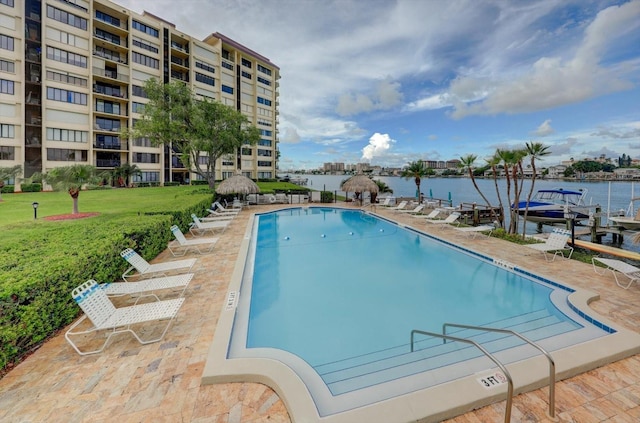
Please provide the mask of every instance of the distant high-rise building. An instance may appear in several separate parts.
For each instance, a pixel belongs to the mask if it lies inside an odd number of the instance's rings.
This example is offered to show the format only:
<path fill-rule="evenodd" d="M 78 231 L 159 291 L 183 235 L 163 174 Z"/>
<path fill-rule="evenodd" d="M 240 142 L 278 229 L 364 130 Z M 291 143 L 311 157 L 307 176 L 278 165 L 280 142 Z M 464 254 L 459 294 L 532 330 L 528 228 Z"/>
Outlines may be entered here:
<path fill-rule="evenodd" d="M 262 133 L 257 146 L 248 145 L 220 160 L 216 167 L 216 179 L 222 179 L 240 171 L 249 178 L 276 178 L 279 68 L 265 57 L 219 33 L 213 33 L 201 41 L 177 30 L 174 24 L 146 12 L 141 15 L 107 0 L 0 0 L 0 167 L 22 166 L 26 177 L 58 167 L 74 164 L 90 164 L 103 171 L 112 170 L 124 164 L 135 164 L 142 171 L 133 182 L 182 182 L 199 178 L 180 162 L 179 154 L 170 144 L 154 148 L 149 139 L 121 139 L 121 130 L 132 126 L 140 117 L 147 99 L 143 89 L 144 82 L 152 77 L 163 82 L 180 81 L 186 84 L 197 97 L 213 99 L 242 112 Z"/>

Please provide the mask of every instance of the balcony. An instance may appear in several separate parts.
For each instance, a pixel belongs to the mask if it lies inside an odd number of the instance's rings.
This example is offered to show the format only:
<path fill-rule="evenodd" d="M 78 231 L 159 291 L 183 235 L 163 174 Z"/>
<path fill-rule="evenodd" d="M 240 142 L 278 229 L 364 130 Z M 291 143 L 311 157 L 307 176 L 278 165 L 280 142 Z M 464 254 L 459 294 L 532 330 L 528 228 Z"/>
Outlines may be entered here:
<path fill-rule="evenodd" d="M 112 168 L 119 167 L 121 164 L 121 160 L 107 159 L 97 159 L 96 162 L 96 167 L 101 168 Z"/>
<path fill-rule="evenodd" d="M 94 66 L 92 69 L 93 75 L 96 76 L 108 78 L 116 80 L 127 83 L 129 82 L 129 76 L 118 72 L 113 70 L 109 70 L 102 68 Z"/>
<path fill-rule="evenodd" d="M 115 143 L 95 142 L 93 146 L 96 149 L 115 150 L 124 151 L 122 150 L 127 150 L 127 144 Z"/>
<path fill-rule="evenodd" d="M 100 51 L 95 50 L 93 53 L 94 56 L 100 57 L 106 60 L 123 64 L 128 64 L 128 63 L 125 58 L 122 58 L 121 56 L 114 54 L 110 54 Z"/>
<path fill-rule="evenodd" d="M 117 90 L 111 87 L 106 87 L 94 84 L 93 88 L 93 92 L 96 93 L 119 98 L 127 99 L 128 97 L 127 93 Z"/>

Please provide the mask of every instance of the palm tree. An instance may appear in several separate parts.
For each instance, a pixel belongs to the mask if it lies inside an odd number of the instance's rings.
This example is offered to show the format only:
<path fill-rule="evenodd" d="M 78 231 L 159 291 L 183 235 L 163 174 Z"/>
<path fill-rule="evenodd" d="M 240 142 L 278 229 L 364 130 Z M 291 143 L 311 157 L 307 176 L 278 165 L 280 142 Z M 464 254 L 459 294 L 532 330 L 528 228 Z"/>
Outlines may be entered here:
<path fill-rule="evenodd" d="M 527 236 L 526 235 L 526 225 L 528 213 L 529 205 L 532 196 L 534 191 L 534 187 L 537 175 L 535 161 L 536 159 L 540 159 L 545 156 L 551 153 L 548 150 L 549 147 L 539 142 L 531 142 L 526 144 L 526 150 L 530 158 L 530 162 L 533 174 L 532 175 L 532 181 L 530 189 L 528 194 L 527 199 L 524 215 L 523 228 L 523 237 Z"/>
<path fill-rule="evenodd" d="M 513 164 L 511 168 L 514 191 L 514 203 L 515 208 L 513 214 L 513 220 L 511 224 L 511 229 L 510 233 L 517 233 L 517 230 L 519 218 L 519 204 L 524 182 L 523 171 L 523 159 L 527 156 L 527 151 L 524 149 L 517 149 L 512 151 Z M 521 175 L 522 177 L 518 180 Z"/>
<path fill-rule="evenodd" d="M 416 197 L 420 200 L 420 192 L 421 178 L 426 177 L 430 174 L 429 169 L 425 165 L 423 161 L 420 160 L 409 163 L 407 167 L 402 170 L 401 177 L 408 179 L 413 178 L 416 185 Z"/>
<path fill-rule="evenodd" d="M 142 173 L 139 167 L 135 164 L 132 165 L 128 163 L 125 163 L 120 166 L 116 168 L 117 172 L 117 176 L 122 178 L 126 187 L 130 187 L 130 180 L 133 176 L 138 175 Z"/>
<path fill-rule="evenodd" d="M 497 220 L 499 223 L 501 228 L 504 228 L 504 218 L 505 214 L 504 207 L 501 196 L 498 184 L 498 167 L 502 159 L 498 155 L 498 150 L 492 157 L 486 160 L 488 164 L 492 170 L 492 174 L 497 197 L 499 206 L 501 213 Z"/>
<path fill-rule="evenodd" d="M 52 186 L 53 190 L 57 191 L 66 190 L 73 200 L 73 207 L 72 214 L 78 214 L 78 198 L 82 186 L 95 180 L 95 167 L 90 165 L 73 165 L 71 166 L 61 167 L 55 168 L 45 174 L 43 178 L 45 182 Z"/>
<path fill-rule="evenodd" d="M 0 203 L 2 200 L 1 191 L 5 184 L 5 180 L 14 179 L 20 174 L 22 173 L 22 165 L 17 165 L 12 167 L 0 167 Z"/>
<path fill-rule="evenodd" d="M 374 180 L 374 181 L 378 187 L 378 193 L 386 193 L 393 194 L 393 190 L 384 182 L 380 180 Z M 371 203 L 375 203 L 377 195 L 379 195 L 375 193 L 371 193 Z"/>
<path fill-rule="evenodd" d="M 472 154 L 465 155 L 467 156 L 460 157 L 460 167 L 467 170 L 475 189 L 484 201 L 487 206 L 494 210 L 489 201 L 479 188 L 475 179 L 474 173 L 475 161 L 477 160 L 477 156 Z"/>

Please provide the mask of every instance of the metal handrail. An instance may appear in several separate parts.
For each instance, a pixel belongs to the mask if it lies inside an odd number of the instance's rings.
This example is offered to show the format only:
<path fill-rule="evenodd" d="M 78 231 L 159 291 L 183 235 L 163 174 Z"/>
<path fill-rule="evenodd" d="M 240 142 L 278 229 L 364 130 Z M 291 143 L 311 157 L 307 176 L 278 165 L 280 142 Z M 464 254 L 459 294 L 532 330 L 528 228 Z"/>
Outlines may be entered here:
<path fill-rule="evenodd" d="M 478 349 L 498 366 L 505 376 L 507 378 L 508 386 L 505 414 L 505 423 L 509 423 L 510 421 L 513 398 L 513 382 L 510 374 L 504 365 L 479 344 L 474 341 L 465 338 L 461 338 L 448 335 L 414 329 L 411 332 L 411 352 L 414 352 L 414 334 L 419 334 L 441 338 L 446 341 L 447 339 L 460 342 L 474 345 Z"/>
<path fill-rule="evenodd" d="M 487 331 L 490 332 L 506 333 L 517 337 L 537 349 L 543 354 L 545 355 L 549 362 L 549 415 L 551 418 L 555 418 L 555 362 L 549 353 L 543 348 L 519 333 L 513 330 L 489 327 L 469 325 L 450 323 L 443 323 L 443 334 L 446 334 L 446 327 L 455 327 L 467 329 Z M 442 341 L 446 344 L 446 338 Z"/>

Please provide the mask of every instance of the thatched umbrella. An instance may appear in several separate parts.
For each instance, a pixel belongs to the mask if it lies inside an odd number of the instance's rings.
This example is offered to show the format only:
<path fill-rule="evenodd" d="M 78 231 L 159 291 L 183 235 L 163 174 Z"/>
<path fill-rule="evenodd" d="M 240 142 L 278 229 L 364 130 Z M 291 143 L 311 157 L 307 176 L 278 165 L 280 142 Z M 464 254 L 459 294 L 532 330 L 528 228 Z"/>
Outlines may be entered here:
<path fill-rule="evenodd" d="M 363 174 L 357 174 L 346 181 L 342 184 L 341 189 L 342 191 L 347 192 L 362 193 L 366 191 L 374 195 L 378 193 L 379 189 L 378 185 L 370 178 Z"/>
<path fill-rule="evenodd" d="M 238 174 L 228 178 L 224 180 L 218 185 L 216 189 L 216 193 L 221 194 L 250 194 L 259 193 L 260 189 L 256 183 L 247 177 L 243 175 Z"/>

